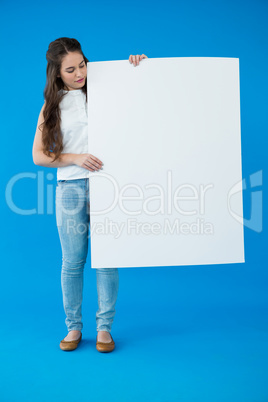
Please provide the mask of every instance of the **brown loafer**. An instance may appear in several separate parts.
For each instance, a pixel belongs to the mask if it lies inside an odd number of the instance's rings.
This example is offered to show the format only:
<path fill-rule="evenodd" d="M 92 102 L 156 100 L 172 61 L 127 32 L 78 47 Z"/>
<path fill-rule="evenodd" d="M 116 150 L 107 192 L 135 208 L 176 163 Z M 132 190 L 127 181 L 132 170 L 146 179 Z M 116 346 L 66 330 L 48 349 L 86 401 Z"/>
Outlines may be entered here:
<path fill-rule="evenodd" d="M 71 351 L 76 349 L 78 345 L 82 338 L 82 334 L 81 332 L 79 339 L 71 341 L 67 341 L 63 339 L 60 343 L 60 348 L 65 351 Z"/>
<path fill-rule="evenodd" d="M 115 347 L 115 343 L 113 339 L 111 334 L 110 333 L 111 338 L 111 342 L 99 342 L 98 340 L 98 336 L 96 339 L 96 349 L 100 352 L 109 352 L 113 351 Z"/>

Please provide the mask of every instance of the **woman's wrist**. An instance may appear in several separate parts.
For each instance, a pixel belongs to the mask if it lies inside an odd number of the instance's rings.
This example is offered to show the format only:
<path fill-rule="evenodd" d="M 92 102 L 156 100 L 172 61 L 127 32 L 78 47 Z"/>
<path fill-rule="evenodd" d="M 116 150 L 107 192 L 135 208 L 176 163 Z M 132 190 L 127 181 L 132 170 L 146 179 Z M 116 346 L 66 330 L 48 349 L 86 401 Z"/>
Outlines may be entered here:
<path fill-rule="evenodd" d="M 71 165 L 75 165 L 76 163 L 76 158 L 77 154 L 71 153 L 67 153 L 65 154 L 61 154 L 62 157 L 63 155 L 63 159 L 61 159 L 65 162 L 63 163 L 67 163 L 67 166 Z"/>

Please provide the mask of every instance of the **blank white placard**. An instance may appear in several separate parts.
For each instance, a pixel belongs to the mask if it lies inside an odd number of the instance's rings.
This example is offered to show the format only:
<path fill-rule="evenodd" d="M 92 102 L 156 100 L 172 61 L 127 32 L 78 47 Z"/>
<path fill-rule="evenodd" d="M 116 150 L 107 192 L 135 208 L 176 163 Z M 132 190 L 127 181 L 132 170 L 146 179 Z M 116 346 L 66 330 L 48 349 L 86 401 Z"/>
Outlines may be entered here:
<path fill-rule="evenodd" d="M 97 157 L 104 163 L 103 170 L 90 173 L 90 218 L 91 268 L 114 268 L 193 265 L 235 263 L 244 262 L 244 227 L 236 217 L 243 217 L 242 186 L 239 71 L 239 58 L 184 58 L 167 58 L 143 59 L 136 68 L 126 60 L 87 63 L 89 153 Z"/>

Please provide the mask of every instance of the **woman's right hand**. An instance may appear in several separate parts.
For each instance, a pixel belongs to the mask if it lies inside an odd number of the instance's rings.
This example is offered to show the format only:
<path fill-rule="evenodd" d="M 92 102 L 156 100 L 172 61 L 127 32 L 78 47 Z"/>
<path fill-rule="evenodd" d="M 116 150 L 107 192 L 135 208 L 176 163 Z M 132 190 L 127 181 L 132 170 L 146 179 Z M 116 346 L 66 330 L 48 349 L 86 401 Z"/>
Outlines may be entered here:
<path fill-rule="evenodd" d="M 74 164 L 76 165 L 84 168 L 91 171 L 97 171 L 101 168 L 102 168 L 103 163 L 97 158 L 91 154 L 90 154 L 84 153 L 86 154 L 75 154 L 74 160 Z"/>

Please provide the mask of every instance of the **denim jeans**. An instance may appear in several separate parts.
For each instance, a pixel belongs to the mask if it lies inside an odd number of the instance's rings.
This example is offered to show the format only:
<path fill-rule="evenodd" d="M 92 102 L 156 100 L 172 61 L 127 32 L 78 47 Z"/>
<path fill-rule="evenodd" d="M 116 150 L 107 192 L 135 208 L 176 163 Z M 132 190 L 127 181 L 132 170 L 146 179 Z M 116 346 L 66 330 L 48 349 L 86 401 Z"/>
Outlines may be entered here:
<path fill-rule="evenodd" d="M 89 227 L 90 217 L 89 212 L 90 208 L 89 199 L 89 178 L 66 180 L 58 180 L 56 190 L 56 219 L 62 251 L 61 285 L 62 289 L 64 310 L 66 315 L 65 321 L 68 331 L 73 330 L 82 330 L 83 326 L 82 319 L 82 306 L 84 266 L 86 262 L 88 250 Z M 117 298 L 119 283 L 119 275 L 118 268 L 98 268 L 96 271 L 96 276 L 98 300 L 98 309 L 96 316 L 97 331 L 106 331 L 110 333 L 115 314 L 115 306 Z"/>

